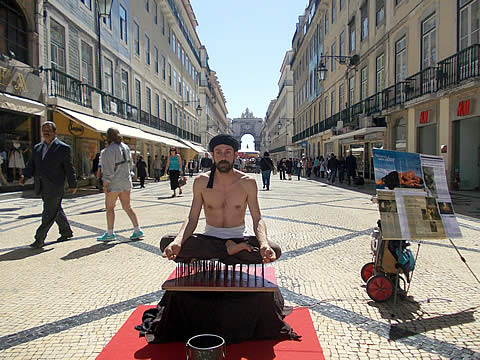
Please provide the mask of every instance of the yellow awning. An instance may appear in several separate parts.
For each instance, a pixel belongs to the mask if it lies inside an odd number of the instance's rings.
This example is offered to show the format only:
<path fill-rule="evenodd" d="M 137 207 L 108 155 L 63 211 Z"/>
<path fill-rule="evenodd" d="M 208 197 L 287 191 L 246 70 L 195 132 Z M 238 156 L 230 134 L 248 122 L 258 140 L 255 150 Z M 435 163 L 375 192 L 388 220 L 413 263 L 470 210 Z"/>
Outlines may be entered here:
<path fill-rule="evenodd" d="M 121 135 L 140 139 L 148 140 L 180 148 L 186 148 L 188 147 L 176 140 L 168 138 L 158 135 L 146 132 L 140 129 L 103 119 L 71 110 L 59 107 L 58 110 L 74 121 L 88 127 L 97 132 L 106 133 L 109 127 L 116 127 L 120 132 Z"/>

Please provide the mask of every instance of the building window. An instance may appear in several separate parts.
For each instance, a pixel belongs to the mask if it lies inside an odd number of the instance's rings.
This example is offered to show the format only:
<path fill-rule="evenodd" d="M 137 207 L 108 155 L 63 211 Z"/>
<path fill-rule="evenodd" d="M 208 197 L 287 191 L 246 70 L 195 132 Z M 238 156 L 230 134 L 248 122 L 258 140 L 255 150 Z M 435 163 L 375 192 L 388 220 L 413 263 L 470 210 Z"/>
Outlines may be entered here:
<path fill-rule="evenodd" d="M 336 43 L 335 41 L 331 46 L 331 53 L 333 57 L 337 55 Z M 332 57 L 331 60 L 331 71 L 334 72 L 336 71 L 336 60 Z"/>
<path fill-rule="evenodd" d="M 350 107 L 355 101 L 355 78 L 353 75 L 349 80 L 349 94 L 348 103 Z"/>
<path fill-rule="evenodd" d="M 127 17 L 127 13 L 125 9 L 121 4 L 120 6 L 119 14 L 120 22 L 120 38 L 123 42 L 128 43 L 127 40 L 127 33 L 128 35 L 127 28 L 127 23 L 128 25 Z"/>
<path fill-rule="evenodd" d="M 172 103 L 169 103 L 169 121 L 172 125 L 173 123 L 173 107 Z"/>
<path fill-rule="evenodd" d="M 177 40 L 177 57 L 180 62 L 181 60 L 181 45 L 179 40 Z"/>
<path fill-rule="evenodd" d="M 93 48 L 83 41 L 81 41 L 81 69 L 82 71 L 81 76 L 82 82 L 93 86 Z"/>
<path fill-rule="evenodd" d="M 350 54 L 356 50 L 356 33 L 355 22 L 356 21 L 352 20 L 349 25 L 349 52 Z"/>
<path fill-rule="evenodd" d="M 395 6 L 397 6 L 403 2 L 403 0 L 395 0 Z"/>
<path fill-rule="evenodd" d="M 339 42 L 339 54 L 340 56 L 344 56 L 345 54 L 345 31 L 343 31 L 340 33 Z"/>
<path fill-rule="evenodd" d="M 104 86 L 103 90 L 108 93 L 113 94 L 113 62 L 107 58 L 105 56 L 104 61 Z"/>
<path fill-rule="evenodd" d="M 339 109 L 341 112 L 344 108 L 345 103 L 345 99 L 344 92 L 345 94 L 344 88 L 344 84 L 341 84 L 339 87 Z"/>
<path fill-rule="evenodd" d="M 396 42 L 395 47 L 395 79 L 397 83 L 401 82 L 401 81 L 405 80 L 407 73 L 407 58 L 406 39 L 405 35 L 403 38 Z"/>
<path fill-rule="evenodd" d="M 360 100 L 362 100 L 366 98 L 368 93 L 368 76 L 367 67 L 365 67 L 361 69 L 361 81 L 360 96 Z"/>
<path fill-rule="evenodd" d="M 460 51 L 474 44 L 478 44 L 480 41 L 479 31 L 480 27 L 480 0 L 461 0 L 460 7 L 460 27 L 459 25 L 460 33 Z"/>
<path fill-rule="evenodd" d="M 384 23 L 385 15 L 385 0 L 376 0 L 376 26 L 378 26 Z"/>
<path fill-rule="evenodd" d="M 177 90 L 177 74 L 176 70 L 173 70 L 173 85 L 174 91 L 176 94 Z"/>
<path fill-rule="evenodd" d="M 326 35 L 328 32 L 328 24 L 329 22 L 328 9 L 325 12 L 324 19 L 325 31 L 324 31 Z"/>
<path fill-rule="evenodd" d="M 82 3 L 89 9 L 91 10 L 91 0 L 80 0 L 81 2 Z"/>
<path fill-rule="evenodd" d="M 334 89 L 331 93 L 331 116 L 333 116 L 336 112 L 336 110 L 335 91 Z"/>
<path fill-rule="evenodd" d="M 129 102 L 129 83 L 128 72 L 124 70 L 122 70 L 121 73 L 121 94 L 122 98 L 125 102 Z"/>
<path fill-rule="evenodd" d="M 155 94 L 155 101 L 156 115 L 159 119 L 160 116 L 160 98 L 158 94 Z"/>
<path fill-rule="evenodd" d="M 140 80 L 136 79 L 135 80 L 135 89 L 136 105 L 139 110 L 141 109 L 141 85 Z"/>
<path fill-rule="evenodd" d="M 158 6 L 155 0 L 153 3 L 154 19 L 154 24 L 158 24 Z"/>
<path fill-rule="evenodd" d="M 164 37 L 165 33 L 165 19 L 163 13 L 161 13 L 162 23 L 162 34 Z"/>
<path fill-rule="evenodd" d="M 158 49 L 155 45 L 154 50 L 154 61 L 155 73 L 158 73 L 159 71 L 159 64 L 158 53 Z"/>
<path fill-rule="evenodd" d="M 432 66 L 436 65 L 436 25 L 435 16 L 433 15 L 426 20 L 422 22 L 422 69 Z"/>
<path fill-rule="evenodd" d="M 139 38 L 140 30 L 139 25 L 135 22 L 133 23 L 134 31 L 134 42 L 135 54 L 138 56 L 140 56 L 140 42 Z"/>
<path fill-rule="evenodd" d="M 379 92 L 383 91 L 384 87 L 385 74 L 384 65 L 384 53 L 376 58 L 376 92 Z"/>
<path fill-rule="evenodd" d="M 102 20 L 106 27 L 107 26 L 110 30 L 112 29 L 111 20 L 111 13 L 107 16 L 102 17 Z"/>
<path fill-rule="evenodd" d="M 176 38 L 174 33 L 172 33 L 172 50 L 175 55 L 176 52 Z"/>
<path fill-rule="evenodd" d="M 150 6 L 150 0 L 145 0 L 145 8 L 147 13 L 149 12 Z"/>
<path fill-rule="evenodd" d="M 367 0 L 360 10 L 361 14 L 361 41 L 365 40 L 368 36 L 368 0 Z"/>
<path fill-rule="evenodd" d="M 18 60 L 25 64 L 30 64 L 29 57 L 27 28 L 25 16 L 15 1 L 0 1 L 0 54 L 9 54 L 11 50 L 15 54 L 15 60 Z"/>
<path fill-rule="evenodd" d="M 344 8 L 345 4 L 345 0 L 340 0 L 340 10 L 342 10 Z"/>
<path fill-rule="evenodd" d="M 178 126 L 178 110 L 175 106 L 174 111 L 174 122 L 175 126 L 179 127 Z"/>
<path fill-rule="evenodd" d="M 150 41 L 149 37 L 145 34 L 145 44 L 144 42 L 145 50 L 145 63 L 148 65 L 150 65 Z"/>
<path fill-rule="evenodd" d="M 326 120 L 328 117 L 328 96 L 325 96 L 324 101 L 325 105 L 324 103 L 324 119 Z"/>
<path fill-rule="evenodd" d="M 331 18 L 332 24 L 335 23 L 336 19 L 336 0 L 332 0 L 331 11 Z"/>
<path fill-rule="evenodd" d="M 168 81 L 170 88 L 172 85 L 172 75 L 171 64 L 168 64 Z"/>
<path fill-rule="evenodd" d="M 162 79 L 165 80 L 166 78 L 166 60 L 165 56 L 162 55 Z"/>
<path fill-rule="evenodd" d="M 150 115 L 151 113 L 151 89 L 148 87 L 146 87 L 146 113 L 147 111 Z"/>
<path fill-rule="evenodd" d="M 65 48 L 65 28 L 55 21 L 51 20 L 51 53 L 51 66 L 64 72 L 66 71 Z"/>
<path fill-rule="evenodd" d="M 166 99 L 162 99 L 163 107 L 163 120 L 167 121 L 167 104 Z"/>

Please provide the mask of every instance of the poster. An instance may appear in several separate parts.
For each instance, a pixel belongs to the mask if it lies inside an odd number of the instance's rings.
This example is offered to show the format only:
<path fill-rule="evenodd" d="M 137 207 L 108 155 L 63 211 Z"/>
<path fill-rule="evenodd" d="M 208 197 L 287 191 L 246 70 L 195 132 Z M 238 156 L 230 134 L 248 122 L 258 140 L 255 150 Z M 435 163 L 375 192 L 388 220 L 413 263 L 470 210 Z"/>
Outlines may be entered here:
<path fill-rule="evenodd" d="M 382 222 L 382 231 L 385 239 L 441 239 L 461 237 L 461 233 L 456 219 L 448 188 L 443 157 L 441 157 L 379 149 L 373 149 L 373 157 L 379 209 Z"/>

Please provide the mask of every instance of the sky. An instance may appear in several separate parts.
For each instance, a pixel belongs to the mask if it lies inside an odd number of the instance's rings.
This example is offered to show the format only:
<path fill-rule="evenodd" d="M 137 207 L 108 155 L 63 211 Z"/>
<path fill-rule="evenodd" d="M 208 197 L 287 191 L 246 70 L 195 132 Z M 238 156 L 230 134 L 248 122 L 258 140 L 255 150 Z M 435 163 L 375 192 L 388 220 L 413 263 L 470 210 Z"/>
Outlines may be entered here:
<path fill-rule="evenodd" d="M 190 0 L 198 23 L 197 32 L 201 42 L 207 48 L 210 69 L 215 71 L 226 99 L 229 119 L 240 117 L 247 107 L 257 117 L 264 118 L 269 104 L 278 94 L 278 83 L 280 76 L 280 68 L 286 52 L 290 49 L 298 18 L 304 11 L 308 4 L 308 0 Z"/>

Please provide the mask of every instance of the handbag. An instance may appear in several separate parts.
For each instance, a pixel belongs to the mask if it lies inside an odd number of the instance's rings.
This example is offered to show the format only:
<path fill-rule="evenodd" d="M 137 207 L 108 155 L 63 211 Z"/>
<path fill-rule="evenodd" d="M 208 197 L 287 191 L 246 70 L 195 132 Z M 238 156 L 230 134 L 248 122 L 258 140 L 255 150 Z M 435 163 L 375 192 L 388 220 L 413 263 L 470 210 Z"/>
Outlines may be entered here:
<path fill-rule="evenodd" d="M 179 186 L 183 186 L 186 185 L 187 182 L 187 178 L 185 177 L 180 177 L 178 181 Z"/>

